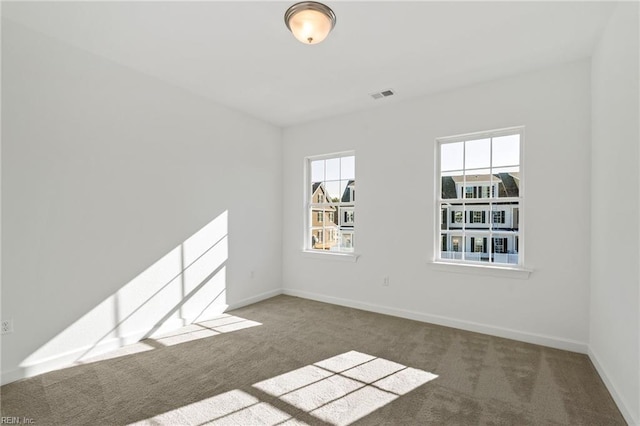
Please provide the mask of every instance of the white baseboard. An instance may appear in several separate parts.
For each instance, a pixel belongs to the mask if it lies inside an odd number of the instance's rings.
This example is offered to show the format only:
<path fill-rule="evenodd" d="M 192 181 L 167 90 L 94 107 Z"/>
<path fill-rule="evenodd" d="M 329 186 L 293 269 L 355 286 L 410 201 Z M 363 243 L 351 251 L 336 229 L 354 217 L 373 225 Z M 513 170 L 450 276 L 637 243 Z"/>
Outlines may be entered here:
<path fill-rule="evenodd" d="M 93 345 L 89 345 L 77 348 L 45 358 L 37 360 L 27 365 L 22 365 L 18 368 L 7 372 L 2 372 L 0 379 L 2 385 L 18 380 L 34 376 L 56 370 L 71 367 L 76 365 L 83 360 L 104 354 L 138 342 L 147 336 L 150 330 L 141 330 L 116 338 L 111 338 L 103 340 Z M 163 323 L 160 327 L 153 332 L 154 335 L 174 330 L 178 328 L 182 327 L 188 323 L 186 319 L 172 318 Z"/>
<path fill-rule="evenodd" d="M 506 338 L 582 353 L 587 353 L 587 345 L 578 341 L 565 340 L 547 336 L 529 333 L 435 315 L 372 304 L 292 289 L 275 289 L 258 295 L 232 302 L 228 306 L 227 310 L 232 310 L 283 294 L 349 307 L 384 314 L 430 323 Z M 80 348 L 48 359 L 42 360 L 32 365 L 1 373 L 0 383 L 4 384 L 58 369 L 71 366 L 90 349 L 92 356 L 108 352 L 129 344 L 136 343 L 146 335 L 149 331 L 130 334 L 125 337 L 102 342 L 94 347 Z M 186 325 L 182 323 L 178 324 L 165 325 L 155 333 Z"/>
<path fill-rule="evenodd" d="M 38 360 L 28 365 L 23 365 L 16 369 L 1 373 L 0 378 L 0 386 L 18 380 L 77 365 L 83 361 L 121 348 L 138 342 L 145 338 L 155 336 L 178 329 L 194 322 L 197 318 L 170 318 L 153 330 L 141 330 L 116 338 L 111 338 L 103 340 L 95 344 L 73 349 L 69 351 Z M 224 312 L 229 306 L 225 304 L 220 306 L 215 311 Z M 198 322 L 205 321 L 212 317 L 197 317 Z"/>
<path fill-rule="evenodd" d="M 124 346 L 136 343 L 148 336 L 150 330 L 142 330 L 127 335 L 123 337 L 106 339 L 94 345 L 76 348 L 69 351 L 36 361 L 29 365 L 25 365 L 10 371 L 3 371 L 0 375 L 0 385 L 60 369 L 74 366 L 83 359 L 101 355 L 119 349 Z M 275 289 L 258 295 L 237 301 L 229 305 L 222 305 L 214 311 L 222 312 L 242 307 L 282 294 L 282 289 Z M 166 321 L 153 331 L 152 336 L 171 331 L 192 323 L 197 320 L 198 322 L 205 321 L 212 318 L 172 318 Z"/>
<path fill-rule="evenodd" d="M 280 288 L 268 291 L 261 294 L 230 303 L 227 310 L 232 310 L 236 309 L 252 304 L 274 297 L 278 295 L 283 294 L 283 290 Z"/>
<path fill-rule="evenodd" d="M 340 298 L 292 289 L 284 288 L 283 294 L 364 310 L 429 323 L 505 338 L 565 350 L 587 354 L 587 344 L 582 342 L 525 332 L 499 327 L 468 321 L 460 320 L 442 316 L 383 306 L 347 299 Z"/>
<path fill-rule="evenodd" d="M 18 369 L 16 369 L 6 372 L 2 372 L 1 376 L 0 377 L 0 385 L 4 385 L 24 378 L 29 377 L 24 374 L 22 367 Z"/>
<path fill-rule="evenodd" d="M 138 342 L 149 335 L 149 330 L 136 331 L 123 337 L 106 339 L 94 345 L 77 348 L 64 353 L 58 354 L 9 371 L 0 372 L 0 386 L 15 381 L 75 365 L 83 359 L 104 354 Z M 282 289 L 276 289 L 237 301 L 229 305 L 220 305 L 219 309 L 215 309 L 214 312 L 222 312 L 239 308 L 282 294 Z M 192 323 L 197 320 L 199 322 L 205 321 L 212 318 L 196 317 L 198 318 L 172 318 L 166 321 L 153 331 L 152 336 L 171 331 Z"/>
<path fill-rule="evenodd" d="M 603 366 L 598 357 L 589 345 L 588 350 L 588 356 L 596 369 L 623 416 L 629 425 L 640 426 L 640 418 L 634 418 L 634 417 L 629 409 L 627 404 L 613 383 L 609 378 L 609 376 L 606 370 Z"/>

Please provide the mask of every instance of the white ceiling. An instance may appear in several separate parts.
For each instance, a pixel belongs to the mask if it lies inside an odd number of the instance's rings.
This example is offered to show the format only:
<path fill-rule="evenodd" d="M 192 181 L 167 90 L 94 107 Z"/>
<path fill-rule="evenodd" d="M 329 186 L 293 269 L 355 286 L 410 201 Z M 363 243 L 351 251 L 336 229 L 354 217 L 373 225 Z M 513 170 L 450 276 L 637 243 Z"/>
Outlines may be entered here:
<path fill-rule="evenodd" d="M 301 44 L 287 30 L 283 21 L 284 11 L 295 2 L 245 1 L 221 2 L 88 2 L 2 3 L 2 16 L 83 49 L 277 125 L 286 126 L 338 114 L 370 108 L 405 99 L 511 75 L 589 56 L 615 4 L 610 2 L 433 2 L 326 1 L 338 16 L 335 29 L 323 43 L 311 46 Z M 395 89 L 396 96 L 374 101 L 368 94 L 389 88 Z"/>

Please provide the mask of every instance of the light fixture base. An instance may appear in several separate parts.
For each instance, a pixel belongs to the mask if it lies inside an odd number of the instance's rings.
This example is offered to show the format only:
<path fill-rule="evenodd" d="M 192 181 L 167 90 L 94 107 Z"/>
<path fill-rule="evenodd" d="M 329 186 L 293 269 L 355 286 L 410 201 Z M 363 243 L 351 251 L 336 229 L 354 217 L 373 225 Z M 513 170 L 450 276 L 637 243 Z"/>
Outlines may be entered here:
<path fill-rule="evenodd" d="M 288 8 L 284 16 L 284 20 L 287 27 L 298 40 L 306 44 L 315 44 L 321 42 L 335 26 L 336 22 L 336 16 L 332 9 L 321 3 L 313 1 L 304 1 L 295 4 Z"/>

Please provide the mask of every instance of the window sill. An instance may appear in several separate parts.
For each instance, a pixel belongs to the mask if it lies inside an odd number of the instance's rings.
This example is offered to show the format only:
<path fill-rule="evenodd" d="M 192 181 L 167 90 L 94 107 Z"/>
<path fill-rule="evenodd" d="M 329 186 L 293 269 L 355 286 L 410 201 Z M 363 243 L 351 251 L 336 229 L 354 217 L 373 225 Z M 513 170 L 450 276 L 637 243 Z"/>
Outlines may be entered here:
<path fill-rule="evenodd" d="M 498 277 L 505 278 L 528 279 L 533 270 L 521 267 L 508 267 L 470 264 L 466 264 L 440 261 L 429 261 L 430 266 L 435 270 L 449 272 Z"/>
<path fill-rule="evenodd" d="M 360 255 L 353 253 L 341 253 L 321 252 L 308 250 L 304 250 L 301 252 L 304 257 L 313 258 L 317 259 L 342 261 L 347 262 L 356 262 Z"/>

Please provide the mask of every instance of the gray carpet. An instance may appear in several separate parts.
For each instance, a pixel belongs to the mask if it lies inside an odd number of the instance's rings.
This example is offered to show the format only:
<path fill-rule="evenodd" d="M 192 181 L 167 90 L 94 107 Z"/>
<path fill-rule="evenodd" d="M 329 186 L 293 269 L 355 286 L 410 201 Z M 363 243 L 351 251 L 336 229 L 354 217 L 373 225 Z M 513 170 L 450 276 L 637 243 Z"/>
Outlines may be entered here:
<path fill-rule="evenodd" d="M 150 424 L 183 425 L 222 424 L 257 425 L 264 424 L 309 425 L 346 424 L 405 425 L 622 425 L 626 424 L 588 358 L 584 355 L 286 296 L 279 296 L 158 338 L 151 339 L 83 364 L 5 385 L 1 389 L 1 415 L 32 418 L 36 425 L 87 425 Z"/>

